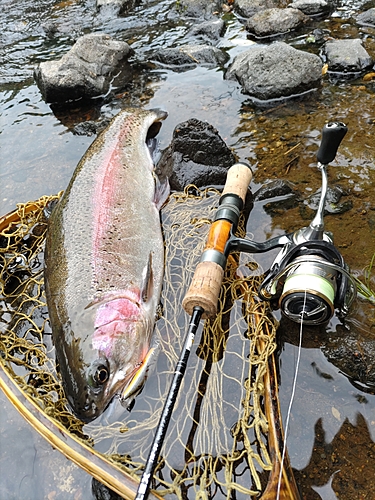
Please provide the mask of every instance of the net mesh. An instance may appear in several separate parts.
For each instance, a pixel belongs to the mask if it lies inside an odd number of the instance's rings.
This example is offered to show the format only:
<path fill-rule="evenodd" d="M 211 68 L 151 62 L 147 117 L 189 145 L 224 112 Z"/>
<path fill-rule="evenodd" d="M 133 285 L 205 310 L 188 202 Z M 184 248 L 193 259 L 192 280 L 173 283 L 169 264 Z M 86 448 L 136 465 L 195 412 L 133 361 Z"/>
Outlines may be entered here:
<path fill-rule="evenodd" d="M 56 367 L 43 283 L 43 251 L 48 209 L 60 196 L 44 197 L 29 204 L 19 204 L 14 215 L 3 218 L 0 234 L 0 318 L 1 332 L 0 347 L 2 364 L 24 391 L 31 395 L 44 412 L 65 426 L 67 430 L 117 463 L 133 476 L 141 475 L 181 349 L 189 318 L 182 309 L 181 304 L 201 255 L 221 194 L 213 189 L 200 190 L 191 186 L 182 193 L 174 193 L 162 211 L 162 223 L 166 248 L 166 265 L 162 296 L 162 312 L 155 329 L 155 341 L 159 346 L 156 364 L 149 375 L 145 388 L 130 413 L 115 401 L 101 418 L 89 424 L 84 424 L 69 411 Z M 267 360 L 276 347 L 275 338 L 276 324 L 265 303 L 259 301 L 256 292 L 261 280 L 261 271 L 249 255 L 235 254 L 229 257 L 219 301 L 218 314 L 214 321 L 205 321 L 199 343 L 194 346 L 174 410 L 152 485 L 159 495 L 174 498 L 255 498 L 267 483 L 267 471 L 272 468 L 267 448 L 267 422 L 262 403 L 263 381 Z M 239 236 L 245 236 L 243 219 L 239 226 Z"/>

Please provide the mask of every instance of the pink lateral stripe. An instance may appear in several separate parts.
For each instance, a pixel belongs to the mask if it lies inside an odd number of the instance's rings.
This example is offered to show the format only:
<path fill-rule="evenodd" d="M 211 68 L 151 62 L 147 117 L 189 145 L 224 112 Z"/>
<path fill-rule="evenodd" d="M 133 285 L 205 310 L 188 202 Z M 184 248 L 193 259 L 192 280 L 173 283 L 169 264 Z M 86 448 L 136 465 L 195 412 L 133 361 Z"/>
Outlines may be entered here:
<path fill-rule="evenodd" d="M 94 257 L 93 259 L 94 273 L 97 277 L 97 266 L 100 261 L 100 256 L 99 252 L 100 244 L 108 229 L 108 225 L 109 207 L 113 206 L 115 200 L 117 172 L 121 166 L 120 157 L 120 148 L 123 143 L 123 139 L 129 132 L 131 124 L 124 121 L 116 135 L 112 137 L 101 165 L 96 174 L 95 181 L 93 208 L 94 227 L 93 236 L 93 251 Z M 128 121 L 130 117 L 126 117 Z"/>

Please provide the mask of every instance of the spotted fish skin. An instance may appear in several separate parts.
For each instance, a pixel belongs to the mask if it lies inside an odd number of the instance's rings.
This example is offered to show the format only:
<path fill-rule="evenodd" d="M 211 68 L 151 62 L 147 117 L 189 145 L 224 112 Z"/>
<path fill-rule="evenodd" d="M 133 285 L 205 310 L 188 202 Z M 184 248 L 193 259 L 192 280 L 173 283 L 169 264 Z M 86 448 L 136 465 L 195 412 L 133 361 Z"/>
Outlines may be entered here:
<path fill-rule="evenodd" d="M 159 110 L 126 109 L 118 114 L 92 144 L 77 166 L 69 185 L 50 217 L 47 231 L 45 251 L 45 290 L 56 355 L 67 399 L 74 413 L 83 421 L 89 422 L 102 413 L 116 394 L 124 390 L 147 355 L 153 330 L 161 292 L 164 264 L 164 249 L 159 210 L 168 195 L 168 188 L 156 187 L 153 162 L 146 141 L 151 129 L 168 115 Z"/>

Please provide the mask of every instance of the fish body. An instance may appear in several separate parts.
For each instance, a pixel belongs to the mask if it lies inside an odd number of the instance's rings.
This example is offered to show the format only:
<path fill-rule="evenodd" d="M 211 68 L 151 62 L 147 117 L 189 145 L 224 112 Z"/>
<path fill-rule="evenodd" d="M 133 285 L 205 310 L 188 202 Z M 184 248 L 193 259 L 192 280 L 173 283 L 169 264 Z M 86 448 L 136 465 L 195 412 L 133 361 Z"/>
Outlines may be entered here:
<path fill-rule="evenodd" d="M 91 421 L 103 412 L 115 395 L 123 391 L 137 372 L 148 352 L 160 298 L 164 265 L 164 249 L 159 210 L 168 195 L 168 189 L 155 183 L 154 166 L 146 142 L 150 129 L 166 117 L 166 113 L 159 110 L 146 111 L 131 109 L 119 113 L 93 143 L 79 163 L 67 189 L 51 215 L 47 232 L 45 252 L 45 289 L 55 350 L 67 399 L 75 414 L 83 421 Z"/>

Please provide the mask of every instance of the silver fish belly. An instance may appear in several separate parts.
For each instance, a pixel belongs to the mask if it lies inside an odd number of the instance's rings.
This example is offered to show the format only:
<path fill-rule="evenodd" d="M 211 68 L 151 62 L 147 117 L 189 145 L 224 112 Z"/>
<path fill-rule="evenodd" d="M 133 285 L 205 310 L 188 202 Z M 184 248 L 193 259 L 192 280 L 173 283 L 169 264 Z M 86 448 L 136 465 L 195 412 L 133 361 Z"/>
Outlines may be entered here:
<path fill-rule="evenodd" d="M 83 421 L 91 421 L 103 412 L 114 396 L 127 386 L 148 353 L 161 291 L 164 265 L 164 247 L 159 212 L 160 206 L 168 195 L 168 189 L 155 188 L 154 167 L 146 142 L 151 127 L 168 115 L 160 110 L 143 111 L 136 108 L 120 112 L 92 144 L 77 166 L 67 190 L 53 211 L 49 221 L 45 251 L 45 285 L 47 302 L 57 360 L 67 398 L 75 414 Z"/>

